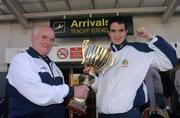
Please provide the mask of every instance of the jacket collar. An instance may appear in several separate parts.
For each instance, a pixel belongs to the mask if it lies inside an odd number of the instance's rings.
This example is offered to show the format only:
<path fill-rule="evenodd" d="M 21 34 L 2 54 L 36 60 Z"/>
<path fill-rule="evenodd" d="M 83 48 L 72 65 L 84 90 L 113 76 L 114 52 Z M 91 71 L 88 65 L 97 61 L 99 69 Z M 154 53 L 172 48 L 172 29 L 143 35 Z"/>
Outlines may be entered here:
<path fill-rule="evenodd" d="M 36 50 L 31 47 L 28 47 L 30 48 L 26 50 L 29 55 L 34 58 L 42 58 L 45 62 L 49 64 L 51 61 L 49 57 L 48 56 L 44 57 L 37 52 Z"/>
<path fill-rule="evenodd" d="M 110 45 L 110 49 L 114 52 L 119 51 L 120 50 L 128 44 L 128 41 L 126 39 L 120 44 L 115 44 L 111 43 Z"/>

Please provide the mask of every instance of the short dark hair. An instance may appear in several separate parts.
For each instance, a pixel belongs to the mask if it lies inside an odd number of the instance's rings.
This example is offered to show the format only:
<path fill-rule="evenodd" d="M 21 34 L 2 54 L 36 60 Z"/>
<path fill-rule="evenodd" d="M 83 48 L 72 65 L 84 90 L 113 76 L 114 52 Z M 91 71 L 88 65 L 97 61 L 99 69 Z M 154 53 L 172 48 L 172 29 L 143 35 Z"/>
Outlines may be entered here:
<path fill-rule="evenodd" d="M 127 25 L 125 21 L 125 18 L 122 16 L 117 16 L 115 17 L 114 17 L 110 20 L 108 22 L 108 31 L 110 31 L 110 27 L 112 23 L 124 24 L 125 26 L 125 30 L 129 29 L 128 28 Z"/>

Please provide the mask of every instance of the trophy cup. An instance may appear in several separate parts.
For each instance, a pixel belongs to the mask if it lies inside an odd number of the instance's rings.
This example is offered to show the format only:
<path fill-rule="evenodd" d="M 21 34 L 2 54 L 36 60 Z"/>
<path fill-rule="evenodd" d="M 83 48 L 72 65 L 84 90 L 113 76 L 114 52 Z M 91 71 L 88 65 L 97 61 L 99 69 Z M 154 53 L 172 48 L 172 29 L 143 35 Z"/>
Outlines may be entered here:
<path fill-rule="evenodd" d="M 81 84 L 84 84 L 88 86 L 89 87 L 95 80 L 96 74 L 102 74 L 115 64 L 119 59 L 119 57 L 118 56 L 112 57 L 112 54 L 107 49 L 96 45 L 90 44 L 90 40 L 84 40 L 82 44 L 82 53 L 83 59 L 81 64 L 83 64 L 91 67 L 89 74 L 81 74 L 79 77 L 80 80 L 83 81 Z M 82 115 L 86 114 L 86 109 L 87 107 L 85 103 L 86 100 L 84 99 L 73 98 L 68 105 L 69 108 L 72 109 Z"/>

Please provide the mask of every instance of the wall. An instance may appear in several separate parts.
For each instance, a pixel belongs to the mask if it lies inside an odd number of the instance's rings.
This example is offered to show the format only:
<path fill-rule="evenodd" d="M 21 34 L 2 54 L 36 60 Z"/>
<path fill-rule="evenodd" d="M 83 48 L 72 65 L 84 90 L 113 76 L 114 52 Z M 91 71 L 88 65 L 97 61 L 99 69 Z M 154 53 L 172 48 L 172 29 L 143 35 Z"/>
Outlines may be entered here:
<path fill-rule="evenodd" d="M 10 35 L 11 25 L 7 23 L 1 23 L 0 26 L 0 72 L 5 72 L 6 71 L 5 56 L 5 51 L 8 46 L 9 48 L 9 41 L 10 37 L 9 33 Z"/>
<path fill-rule="evenodd" d="M 166 24 L 162 24 L 161 21 L 162 17 L 158 16 L 153 17 L 149 16 L 143 17 L 141 16 L 137 17 L 139 16 L 135 17 L 134 18 L 134 27 L 135 29 L 143 26 L 146 27 L 155 34 L 161 35 L 161 36 L 165 37 L 168 41 L 172 41 L 176 42 L 180 41 L 178 38 L 180 37 L 180 16 L 176 16 L 172 17 L 171 18 Z M 136 38 L 138 39 L 137 36 Z"/>
<path fill-rule="evenodd" d="M 24 48 L 29 46 L 30 44 L 31 46 L 30 40 L 30 36 L 31 30 L 25 30 L 21 25 L 16 22 L 0 22 L 0 72 L 6 72 L 7 70 L 7 65 L 5 62 L 5 52 L 6 48 Z M 172 17 L 171 18 L 166 24 L 162 24 L 161 21 L 162 16 L 158 16 L 135 16 L 133 17 L 134 25 L 134 30 L 141 27 L 147 27 L 152 33 L 160 35 L 167 39 L 167 41 L 172 43 L 173 46 L 175 42 L 176 43 L 178 44 L 177 46 L 179 47 L 180 27 L 180 16 L 177 15 Z M 85 38 L 72 39 L 68 38 L 69 39 L 57 39 L 55 45 L 81 45 L 81 43 Z M 110 40 L 109 39 L 108 37 L 101 37 L 97 38 L 92 38 L 95 43 L 98 44 L 108 44 Z M 50 25 L 48 20 L 38 20 L 36 21 L 30 21 L 30 25 L 34 26 L 44 24 Z M 134 34 L 133 36 L 129 36 L 128 39 L 131 41 L 144 41 L 135 36 Z M 179 52 L 177 47 L 178 54 L 180 51 Z"/>

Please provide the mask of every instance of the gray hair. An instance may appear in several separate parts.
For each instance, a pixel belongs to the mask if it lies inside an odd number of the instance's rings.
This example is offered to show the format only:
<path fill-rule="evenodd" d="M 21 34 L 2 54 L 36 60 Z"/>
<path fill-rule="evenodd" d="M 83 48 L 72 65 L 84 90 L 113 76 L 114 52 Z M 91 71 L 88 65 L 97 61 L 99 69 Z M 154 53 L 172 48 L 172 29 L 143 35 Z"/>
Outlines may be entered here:
<path fill-rule="evenodd" d="M 40 26 L 37 26 L 33 28 L 32 29 L 32 34 L 37 35 L 38 34 L 40 29 L 44 27 L 46 27 L 52 30 L 53 31 L 54 31 L 51 27 L 44 25 Z"/>

